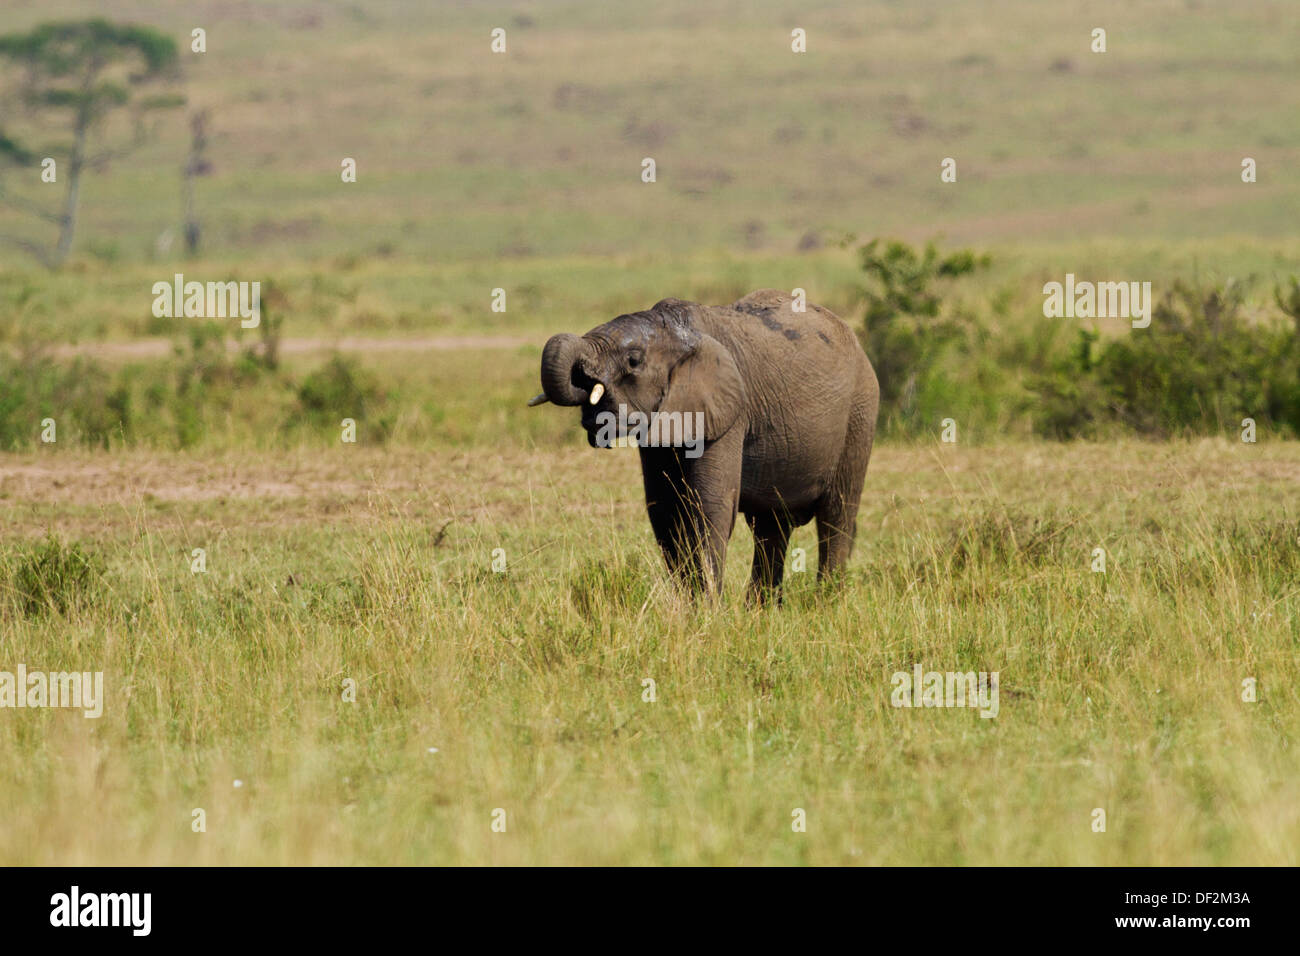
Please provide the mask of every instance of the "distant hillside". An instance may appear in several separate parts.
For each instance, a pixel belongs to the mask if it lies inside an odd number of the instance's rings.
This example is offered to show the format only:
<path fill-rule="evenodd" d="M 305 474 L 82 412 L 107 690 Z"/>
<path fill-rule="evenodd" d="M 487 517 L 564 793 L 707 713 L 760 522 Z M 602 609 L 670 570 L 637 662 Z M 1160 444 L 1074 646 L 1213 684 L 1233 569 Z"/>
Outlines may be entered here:
<path fill-rule="evenodd" d="M 787 252 L 835 240 L 847 232 L 990 243 L 1120 236 L 1140 239 L 1296 235 L 1300 165 L 1300 5 L 1293 0 L 1061 3 L 1038 0 L 700 4 L 691 0 L 662 0 L 653 4 L 356 2 L 211 2 L 181 5 L 161 0 L 5 0 L 2 33 L 49 20 L 98 15 L 165 28 L 182 41 L 191 103 L 212 109 L 211 175 L 198 184 L 209 255 L 232 259 L 374 252 L 439 260 L 724 248 Z M 138 261 L 179 240 L 180 172 L 188 142 L 184 114 L 176 113 L 150 148 L 87 179 L 80 252 Z M 4 179 L 11 193 L 50 200 L 35 176 L 9 170 Z M 0 128 L 25 124 L 11 99 L 0 105 Z M 1246 155 L 1258 160 L 1259 182 L 1242 184 L 1239 165 Z M 193 27 L 207 30 L 207 53 L 187 52 Z M 1090 53 L 1092 28 L 1106 28 L 1108 53 Z M 339 181 L 344 157 L 357 160 L 358 183 Z M 807 53 L 791 53 L 791 29 L 807 30 Z M 958 182 L 940 183 L 940 162 L 956 159 Z M 490 32 L 506 29 L 507 53 L 490 53 Z M 27 223 L 6 209 L 3 232 L 23 232 Z M 657 183 L 640 181 L 645 157 L 657 161 Z M 0 263 L 22 263 L 19 252 L 0 246 Z"/>

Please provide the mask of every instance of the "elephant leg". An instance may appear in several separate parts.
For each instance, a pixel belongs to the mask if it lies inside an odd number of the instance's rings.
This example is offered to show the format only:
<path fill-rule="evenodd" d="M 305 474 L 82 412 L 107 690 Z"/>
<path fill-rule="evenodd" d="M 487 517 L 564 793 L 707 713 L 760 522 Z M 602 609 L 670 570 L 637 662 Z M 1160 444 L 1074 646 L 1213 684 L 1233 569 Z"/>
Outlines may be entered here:
<path fill-rule="evenodd" d="M 761 603 L 773 597 L 780 603 L 786 553 L 793 522 L 784 511 L 768 511 L 745 516 L 754 536 L 754 549 L 749 599 Z"/>
<path fill-rule="evenodd" d="M 743 430 L 734 429 L 705 448 L 699 458 L 687 458 L 683 449 L 662 449 L 642 448 L 641 453 L 648 512 L 653 529 L 670 571 L 694 590 L 720 593 L 728 540 L 733 530 L 739 499 L 743 438 Z"/>
<path fill-rule="evenodd" d="M 733 427 L 725 434 L 705 447 L 701 456 L 695 459 L 685 458 L 690 494 L 688 503 L 694 531 L 693 544 L 700 584 L 716 595 L 721 593 L 728 541 L 733 531 L 739 503 L 743 455 L 744 427 Z"/>
<path fill-rule="evenodd" d="M 684 581 L 689 580 L 690 534 L 685 500 L 688 490 L 685 473 L 680 458 L 671 450 L 648 450 L 643 448 L 641 452 L 643 479 L 648 514 L 654 535 L 663 555 L 669 571 L 674 577 Z"/>
<path fill-rule="evenodd" d="M 836 578 L 841 574 L 851 553 L 856 523 L 856 514 L 848 515 L 844 509 L 828 509 L 818 513 L 817 523 L 819 554 L 818 582 Z"/>
<path fill-rule="evenodd" d="M 839 577 L 849 559 L 855 539 L 857 518 L 864 481 L 874 438 L 875 416 L 865 406 L 856 410 L 851 417 L 845 447 L 831 485 L 819 503 L 816 512 L 819 549 L 818 581 Z"/>

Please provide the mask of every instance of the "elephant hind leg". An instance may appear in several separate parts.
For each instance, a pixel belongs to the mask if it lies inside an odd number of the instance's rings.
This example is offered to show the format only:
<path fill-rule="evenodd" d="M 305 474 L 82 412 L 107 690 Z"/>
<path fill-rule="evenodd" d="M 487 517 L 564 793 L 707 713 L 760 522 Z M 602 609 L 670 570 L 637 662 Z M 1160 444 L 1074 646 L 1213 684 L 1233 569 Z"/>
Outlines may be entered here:
<path fill-rule="evenodd" d="M 844 508 L 829 508 L 819 511 L 817 518 L 818 543 L 819 549 L 818 582 L 835 578 L 842 573 L 851 553 L 856 529 L 856 502 L 851 510 Z"/>
<path fill-rule="evenodd" d="M 795 522 L 784 511 L 764 511 L 753 514 L 746 514 L 746 518 L 754 537 L 754 549 L 749 598 L 762 604 L 773 597 L 780 603 L 785 560 L 790 534 Z"/>
<path fill-rule="evenodd" d="M 854 543 L 859 506 L 874 437 L 875 416 L 863 408 L 851 419 L 844 450 L 831 485 L 818 503 L 816 514 L 819 548 L 818 582 L 840 575 L 847 563 Z"/>

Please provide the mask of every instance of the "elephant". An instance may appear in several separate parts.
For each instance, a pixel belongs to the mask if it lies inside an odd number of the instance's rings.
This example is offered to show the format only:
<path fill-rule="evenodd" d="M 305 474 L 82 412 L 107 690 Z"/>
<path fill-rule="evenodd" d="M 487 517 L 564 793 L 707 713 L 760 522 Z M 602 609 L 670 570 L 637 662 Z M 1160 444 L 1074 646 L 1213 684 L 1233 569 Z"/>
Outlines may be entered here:
<path fill-rule="evenodd" d="M 776 290 L 758 290 L 727 306 L 709 306 L 669 297 L 647 310 L 621 315 L 581 335 L 562 333 L 548 339 L 541 358 L 541 393 L 528 403 L 582 407 L 581 423 L 593 448 L 631 437 L 638 444 L 648 516 L 669 571 L 699 594 L 720 595 L 727 546 L 738 511 L 745 516 L 755 540 L 749 595 L 757 600 L 780 599 L 788 540 L 793 529 L 816 519 L 819 545 L 818 582 L 840 576 L 854 544 L 857 515 L 877 421 L 880 394 L 876 374 L 853 331 L 831 311 Z"/>

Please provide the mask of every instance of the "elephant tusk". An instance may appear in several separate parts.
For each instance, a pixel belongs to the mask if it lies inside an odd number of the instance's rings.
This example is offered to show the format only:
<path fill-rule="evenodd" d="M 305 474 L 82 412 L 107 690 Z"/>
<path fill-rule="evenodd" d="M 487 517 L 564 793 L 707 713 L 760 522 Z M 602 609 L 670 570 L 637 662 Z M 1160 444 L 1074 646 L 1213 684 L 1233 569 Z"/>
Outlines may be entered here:
<path fill-rule="evenodd" d="M 527 402 L 528 407 L 533 407 L 545 403 L 549 400 L 545 394 L 546 393 L 539 393 Z"/>
<path fill-rule="evenodd" d="M 594 405 L 598 403 L 603 395 L 605 390 L 603 384 L 597 383 L 591 392 L 588 400 L 590 405 Z"/>

